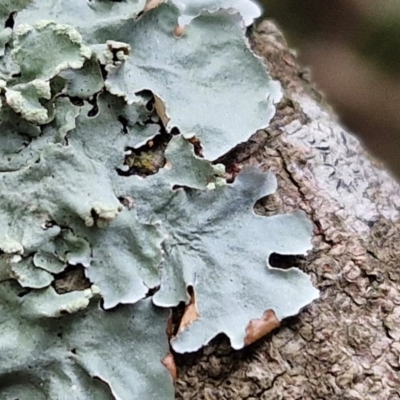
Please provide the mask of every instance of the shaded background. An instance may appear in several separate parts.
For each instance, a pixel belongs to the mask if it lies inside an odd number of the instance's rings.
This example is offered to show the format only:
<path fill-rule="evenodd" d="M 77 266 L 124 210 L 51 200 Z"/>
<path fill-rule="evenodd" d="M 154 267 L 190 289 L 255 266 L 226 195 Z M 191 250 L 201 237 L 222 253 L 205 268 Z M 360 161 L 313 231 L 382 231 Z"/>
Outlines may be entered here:
<path fill-rule="evenodd" d="M 310 68 L 312 79 L 326 96 L 327 100 L 335 109 L 345 126 L 355 133 L 379 159 L 385 162 L 398 178 L 400 177 L 400 0 L 259 0 L 263 8 L 264 16 L 275 21 L 285 34 L 291 48 L 296 49 L 301 64 Z"/>

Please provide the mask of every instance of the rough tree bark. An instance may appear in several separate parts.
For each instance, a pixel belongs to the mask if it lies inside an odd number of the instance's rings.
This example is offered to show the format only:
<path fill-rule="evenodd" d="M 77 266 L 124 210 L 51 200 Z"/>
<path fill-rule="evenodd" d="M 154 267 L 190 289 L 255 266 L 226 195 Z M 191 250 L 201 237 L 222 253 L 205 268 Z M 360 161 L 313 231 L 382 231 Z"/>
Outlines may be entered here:
<path fill-rule="evenodd" d="M 400 399 L 400 224 L 399 220 L 400 200 L 400 187 L 385 169 L 364 150 L 356 138 L 342 126 L 300 69 L 277 28 L 270 21 L 264 21 L 251 34 L 252 46 L 264 59 L 272 75 L 281 81 L 285 91 L 285 97 L 278 106 L 277 113 L 270 127 L 257 133 L 248 143 L 241 145 L 223 159 L 233 171 L 236 164 L 255 164 L 275 172 L 280 184 L 276 194 L 260 202 L 256 208 L 259 213 L 272 214 L 300 209 L 305 210 L 314 224 L 313 251 L 307 258 L 292 258 L 276 257 L 270 262 L 279 267 L 295 265 L 311 275 L 314 283 L 321 290 L 321 297 L 297 316 L 283 322 L 282 326 L 249 348 L 234 353 L 225 338 L 218 338 L 200 353 L 176 357 L 178 365 L 177 399 L 245 399 L 249 400 L 306 399 L 354 400 L 362 399 L 391 400 Z"/>

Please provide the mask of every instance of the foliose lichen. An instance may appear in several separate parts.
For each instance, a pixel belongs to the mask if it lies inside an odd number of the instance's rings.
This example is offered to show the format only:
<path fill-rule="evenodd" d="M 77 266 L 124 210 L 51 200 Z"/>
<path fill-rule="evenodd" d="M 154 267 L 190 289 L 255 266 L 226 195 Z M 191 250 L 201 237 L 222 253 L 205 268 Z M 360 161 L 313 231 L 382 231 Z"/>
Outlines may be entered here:
<path fill-rule="evenodd" d="M 252 0 L 223 1 L 133 0 L 117 1 L 7 0 L 0 9 L 0 102 L 0 388 L 1 398 L 36 399 L 171 399 L 175 396 L 172 378 L 162 362 L 172 348 L 180 353 L 198 350 L 219 333 L 227 334 L 234 348 L 240 348 L 259 337 L 248 332 L 267 318 L 279 320 L 296 313 L 319 295 L 308 277 L 295 267 L 285 271 L 272 268 L 268 263 L 270 254 L 303 254 L 311 249 L 311 224 L 301 212 L 266 218 L 253 213 L 255 201 L 276 191 L 276 177 L 252 167 L 244 168 L 233 183 L 226 182 L 223 166 L 214 161 L 259 129 L 267 126 L 275 111 L 274 104 L 281 96 L 280 86 L 269 77 L 260 59 L 251 52 L 244 31 L 260 13 Z M 179 328 L 168 338 L 166 331 L 169 310 L 184 302 L 187 307 Z"/>

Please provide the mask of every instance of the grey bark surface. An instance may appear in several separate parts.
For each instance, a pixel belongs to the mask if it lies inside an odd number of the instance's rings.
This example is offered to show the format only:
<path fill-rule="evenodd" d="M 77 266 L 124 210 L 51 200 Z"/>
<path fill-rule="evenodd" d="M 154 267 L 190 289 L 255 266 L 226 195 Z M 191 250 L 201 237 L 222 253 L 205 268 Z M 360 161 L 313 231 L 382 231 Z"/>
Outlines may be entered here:
<path fill-rule="evenodd" d="M 220 337 L 199 353 L 176 356 L 179 374 L 176 398 L 181 400 L 222 399 L 271 400 L 286 399 L 391 400 L 400 399 L 400 239 L 400 187 L 382 165 L 373 159 L 363 148 L 357 139 L 343 127 L 301 70 L 277 28 L 270 21 L 263 21 L 251 34 L 252 48 L 264 59 L 271 74 L 282 83 L 285 95 L 269 128 L 259 132 L 247 143 L 241 145 L 224 158 L 229 170 L 234 171 L 238 165 L 253 164 L 274 172 L 278 176 L 279 187 L 276 194 L 258 203 L 255 211 L 268 215 L 302 209 L 314 223 L 313 250 L 306 258 L 290 258 L 276 257 L 271 262 L 278 267 L 296 266 L 308 273 L 321 292 L 321 297 L 295 317 L 285 320 L 279 328 L 253 345 L 241 351 L 232 351 L 226 338 Z"/>

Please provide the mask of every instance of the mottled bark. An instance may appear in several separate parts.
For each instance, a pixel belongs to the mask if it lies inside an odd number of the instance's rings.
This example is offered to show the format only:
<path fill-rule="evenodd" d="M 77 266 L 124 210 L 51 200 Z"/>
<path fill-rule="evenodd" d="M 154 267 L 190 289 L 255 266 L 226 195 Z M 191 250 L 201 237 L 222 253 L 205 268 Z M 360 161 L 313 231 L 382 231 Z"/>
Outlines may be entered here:
<path fill-rule="evenodd" d="M 299 68 L 293 55 L 288 49 L 282 36 L 272 23 L 264 20 L 251 35 L 254 50 L 263 57 L 272 75 L 281 81 L 285 91 L 285 97 L 278 106 L 277 114 L 269 128 L 256 134 L 249 142 L 240 146 L 224 159 L 230 169 L 234 171 L 233 164 L 255 164 L 275 172 L 280 184 L 276 194 L 257 204 L 256 211 L 267 215 L 301 209 L 305 211 L 314 224 L 313 251 L 307 258 L 276 257 L 270 262 L 281 267 L 295 265 L 307 272 L 321 292 L 321 297 L 297 316 L 283 322 L 282 326 L 251 346 L 239 352 L 232 351 L 226 338 L 218 338 L 200 353 L 176 357 L 178 366 L 177 399 L 244 399 L 249 400 L 306 399 L 353 400 L 364 399 L 391 400 L 400 399 L 400 244 L 400 188 L 388 172 L 365 151 L 357 139 L 341 125 Z"/>

